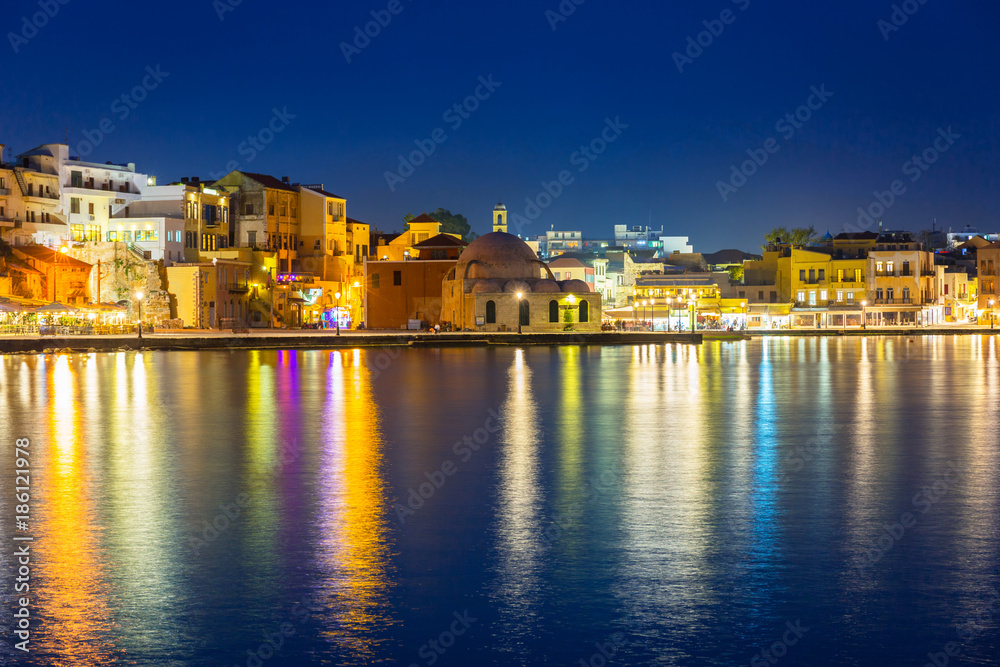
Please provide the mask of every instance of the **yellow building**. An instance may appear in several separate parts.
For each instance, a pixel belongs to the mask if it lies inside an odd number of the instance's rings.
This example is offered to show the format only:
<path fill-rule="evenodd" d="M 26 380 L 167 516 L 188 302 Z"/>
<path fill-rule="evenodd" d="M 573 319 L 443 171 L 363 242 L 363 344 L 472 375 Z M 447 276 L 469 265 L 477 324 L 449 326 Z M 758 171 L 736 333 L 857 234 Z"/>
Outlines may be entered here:
<path fill-rule="evenodd" d="M 773 245 L 765 249 L 762 259 L 744 262 L 744 281 L 752 315 L 749 325 L 770 326 L 815 327 L 839 327 L 860 326 L 866 293 L 867 254 L 877 235 L 870 233 L 837 235 L 830 244 L 806 249 L 787 245 Z M 768 304 L 789 304 L 786 312 L 771 312 L 771 308 L 762 308 L 758 305 L 763 299 L 755 299 L 755 294 L 769 293 Z"/>
<path fill-rule="evenodd" d="M 937 285 L 938 302 L 941 307 L 943 322 L 965 323 L 970 321 L 976 321 L 978 309 L 978 279 L 970 278 L 965 267 L 937 265 L 936 268 L 938 287 Z"/>
<path fill-rule="evenodd" d="M 868 261 L 869 287 L 867 297 L 867 324 L 874 326 L 892 326 L 897 325 L 920 326 L 943 321 L 942 309 L 937 302 L 936 277 L 933 254 L 924 250 L 908 231 L 887 231 L 880 233 L 869 252 Z"/>
<path fill-rule="evenodd" d="M 977 252 L 978 319 L 980 324 L 996 324 L 998 312 L 1000 308 L 1000 242 L 979 248 Z"/>
<path fill-rule="evenodd" d="M 408 222 L 406 231 L 397 235 L 390 234 L 381 236 L 376 243 L 372 245 L 370 258 L 374 261 L 405 261 L 416 256 L 413 246 L 436 236 L 441 233 L 441 223 L 424 213 Z M 460 240 L 460 235 L 444 232 Z"/>

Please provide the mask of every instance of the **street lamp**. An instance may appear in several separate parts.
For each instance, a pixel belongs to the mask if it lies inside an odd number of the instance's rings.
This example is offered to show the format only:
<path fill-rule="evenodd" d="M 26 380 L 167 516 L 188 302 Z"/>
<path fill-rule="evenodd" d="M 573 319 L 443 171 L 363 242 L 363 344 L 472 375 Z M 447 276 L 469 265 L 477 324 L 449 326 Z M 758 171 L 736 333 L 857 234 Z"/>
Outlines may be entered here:
<path fill-rule="evenodd" d="M 741 307 L 743 311 L 743 320 L 741 324 L 741 329 L 748 329 L 748 319 L 747 302 L 741 302 Z"/>
<path fill-rule="evenodd" d="M 522 329 L 521 306 L 521 302 L 523 294 L 522 292 L 517 292 L 516 295 L 518 303 L 518 315 L 517 313 L 518 321 L 518 333 L 522 335 Z"/>
<path fill-rule="evenodd" d="M 865 309 L 868 302 L 863 300 L 861 303 L 862 307 L 862 319 L 861 328 L 864 329 L 866 328 L 866 316 Z"/>
<path fill-rule="evenodd" d="M 137 299 L 138 303 L 138 338 L 140 342 L 142 339 L 142 300 L 144 295 L 142 291 L 137 291 L 135 295 Z"/>
<path fill-rule="evenodd" d="M 335 293 L 335 296 L 337 303 L 335 310 L 336 332 L 337 337 L 340 335 L 339 316 L 340 301 L 341 297 L 341 293 L 339 291 Z"/>
<path fill-rule="evenodd" d="M 993 308 L 994 304 L 994 300 L 990 299 L 988 303 L 990 308 L 990 320 L 991 330 L 994 329 L 994 313 Z"/>
<path fill-rule="evenodd" d="M 632 306 L 633 312 L 633 330 L 637 329 L 637 311 L 638 307 L 637 302 L 633 302 Z"/>

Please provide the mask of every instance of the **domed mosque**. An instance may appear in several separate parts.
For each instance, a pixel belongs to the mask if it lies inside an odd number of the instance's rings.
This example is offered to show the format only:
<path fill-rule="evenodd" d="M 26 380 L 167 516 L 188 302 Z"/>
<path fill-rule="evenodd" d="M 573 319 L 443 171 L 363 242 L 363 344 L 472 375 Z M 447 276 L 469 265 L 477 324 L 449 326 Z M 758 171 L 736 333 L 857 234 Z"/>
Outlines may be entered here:
<path fill-rule="evenodd" d="M 601 323 L 601 295 L 592 291 L 588 283 L 576 279 L 557 281 L 549 268 L 524 241 L 515 235 L 507 233 L 507 210 L 501 202 L 494 209 L 492 219 L 493 231 L 474 240 L 463 250 L 456 265 L 445 277 L 442 284 L 442 320 L 452 322 L 456 330 L 489 331 L 599 331 Z"/>

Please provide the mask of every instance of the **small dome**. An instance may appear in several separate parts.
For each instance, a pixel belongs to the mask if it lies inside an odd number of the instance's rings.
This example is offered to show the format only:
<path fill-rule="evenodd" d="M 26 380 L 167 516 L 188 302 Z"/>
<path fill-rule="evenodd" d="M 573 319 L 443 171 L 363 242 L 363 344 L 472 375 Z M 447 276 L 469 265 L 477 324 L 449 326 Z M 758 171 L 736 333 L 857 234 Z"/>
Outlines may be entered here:
<path fill-rule="evenodd" d="M 495 206 L 494 211 L 506 211 L 506 209 L 505 205 L 501 202 Z"/>
<path fill-rule="evenodd" d="M 506 293 L 517 293 L 519 292 L 527 294 L 532 292 L 531 286 L 526 282 L 522 280 L 510 280 L 505 283 L 503 290 Z"/>
<path fill-rule="evenodd" d="M 533 287 L 533 291 L 537 293 L 558 293 L 562 291 L 559 284 L 553 280 L 543 279 L 534 283 Z"/>
<path fill-rule="evenodd" d="M 570 279 L 572 280 L 560 281 L 559 284 L 564 293 L 587 293 L 592 291 L 588 283 L 577 279 Z"/>
<path fill-rule="evenodd" d="M 473 294 L 484 293 L 503 293 L 503 284 L 494 280 L 480 280 L 474 284 L 471 291 Z"/>

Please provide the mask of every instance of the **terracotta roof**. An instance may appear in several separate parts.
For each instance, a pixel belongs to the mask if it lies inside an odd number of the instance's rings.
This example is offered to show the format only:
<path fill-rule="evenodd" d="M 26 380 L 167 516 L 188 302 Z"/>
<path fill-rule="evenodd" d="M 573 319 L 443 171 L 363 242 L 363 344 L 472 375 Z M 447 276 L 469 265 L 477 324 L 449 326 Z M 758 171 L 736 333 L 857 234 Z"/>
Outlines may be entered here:
<path fill-rule="evenodd" d="M 362 221 L 349 217 L 346 218 L 346 219 L 348 223 L 353 224 L 358 224 L 369 225 L 369 223 L 366 223 Z"/>
<path fill-rule="evenodd" d="M 762 256 L 749 253 L 736 249 L 725 249 L 717 252 L 703 255 L 706 262 L 713 265 L 730 264 L 737 264 L 747 260 L 761 260 Z"/>
<path fill-rule="evenodd" d="M 319 187 L 305 186 L 300 186 L 306 189 L 315 192 L 327 197 L 339 199 L 345 199 L 345 198 L 327 191 L 324 189 Z"/>
<path fill-rule="evenodd" d="M 449 234 L 442 233 L 423 241 L 413 245 L 413 249 L 429 249 L 450 248 L 454 247 L 463 248 L 468 245 L 468 243 Z"/>
<path fill-rule="evenodd" d="M 257 173 L 247 172 L 240 172 L 268 188 L 275 189 L 279 189 L 291 192 L 298 192 L 291 184 L 286 183 L 272 176 Z"/>
<path fill-rule="evenodd" d="M 548 263 L 549 267 L 561 268 L 565 267 L 578 268 L 586 268 L 586 265 L 578 259 L 572 258 L 560 257 L 549 262 Z"/>
<path fill-rule="evenodd" d="M 410 222 L 424 223 L 431 222 L 437 223 L 439 221 L 431 217 L 426 213 L 422 213 L 419 217 L 413 218 Z"/>
<path fill-rule="evenodd" d="M 12 248 L 15 254 L 22 254 L 29 258 L 50 264 L 55 263 L 64 266 L 69 266 L 77 268 L 91 268 L 92 265 L 47 247 L 39 245 L 29 245 L 27 246 L 16 246 Z"/>

